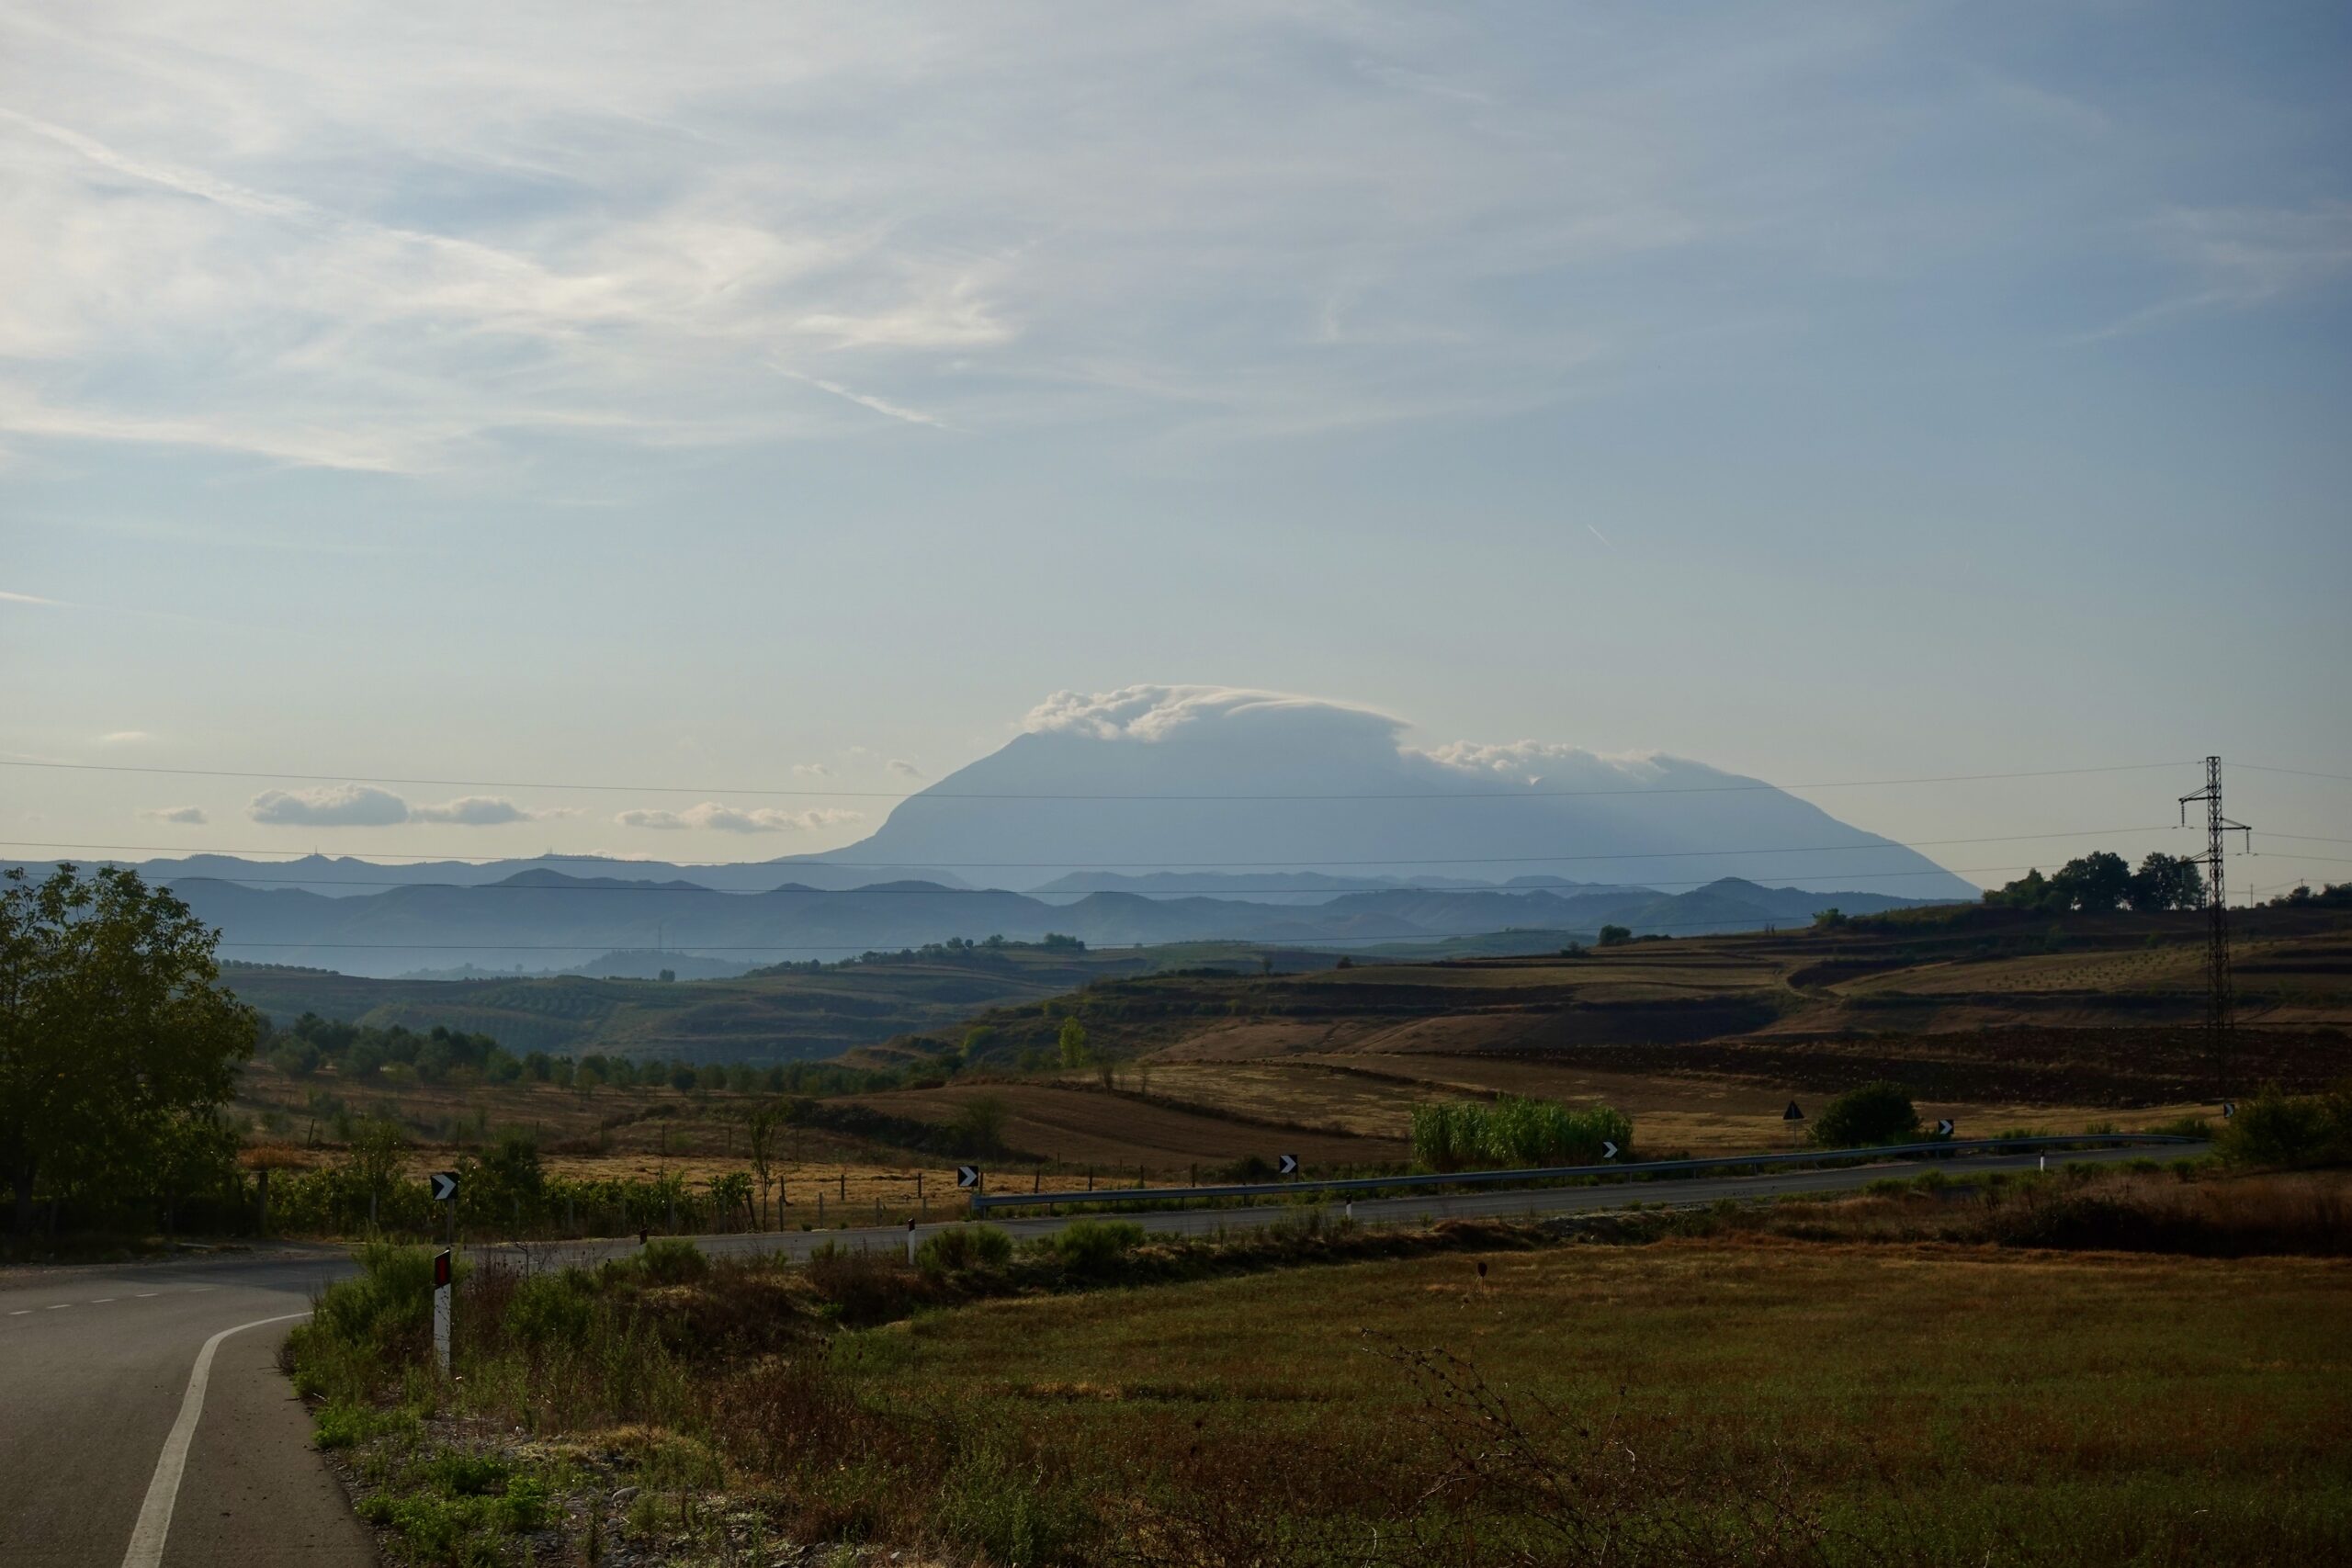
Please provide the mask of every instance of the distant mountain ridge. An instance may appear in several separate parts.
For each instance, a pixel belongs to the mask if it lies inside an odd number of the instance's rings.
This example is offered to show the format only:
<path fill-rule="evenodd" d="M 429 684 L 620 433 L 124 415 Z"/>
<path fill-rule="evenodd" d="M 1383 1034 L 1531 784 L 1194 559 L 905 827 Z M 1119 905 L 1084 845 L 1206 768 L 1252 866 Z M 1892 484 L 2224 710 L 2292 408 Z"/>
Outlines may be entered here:
<path fill-rule="evenodd" d="M 1076 936 L 1097 947 L 1219 940 L 1314 945 L 1408 942 L 1514 929 L 1555 931 L 1590 940 L 1605 923 L 1679 936 L 1802 920 L 1831 902 L 1855 914 L 1918 902 L 1863 891 L 1825 895 L 1729 880 L 1677 896 L 1645 888 L 1523 893 L 1406 888 L 1346 893 L 1312 906 L 1292 907 L 1201 897 L 1157 897 L 1104 891 L 1059 905 L 1012 891 L 956 889 L 912 881 L 837 892 L 789 886 L 754 894 L 728 894 L 682 882 L 641 883 L 535 870 L 491 886 L 394 887 L 368 897 L 328 897 L 300 889 L 260 889 L 212 879 L 180 879 L 173 886 L 198 917 L 223 929 L 225 956 L 250 963 L 294 964 L 382 976 L 474 964 L 488 970 L 571 968 L 623 953 L 673 952 L 744 965 L 916 947 L 956 937 L 1036 941 L 1052 931 Z"/>

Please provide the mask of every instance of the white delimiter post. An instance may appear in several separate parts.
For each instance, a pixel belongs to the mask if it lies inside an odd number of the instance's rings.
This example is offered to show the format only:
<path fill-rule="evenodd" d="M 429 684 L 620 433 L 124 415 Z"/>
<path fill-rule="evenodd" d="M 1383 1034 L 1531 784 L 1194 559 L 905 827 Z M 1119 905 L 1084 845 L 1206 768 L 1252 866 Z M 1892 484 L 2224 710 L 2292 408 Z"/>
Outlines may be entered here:
<path fill-rule="evenodd" d="M 440 1370 L 445 1377 L 450 1373 L 451 1359 L 452 1286 L 448 1282 L 436 1285 L 434 1293 L 434 1336 L 435 1354 Z"/>
<path fill-rule="evenodd" d="M 916 1221 L 910 1218 L 907 1224 L 906 1232 L 906 1242 L 907 1262 L 911 1265 L 916 1261 L 917 1247 Z"/>

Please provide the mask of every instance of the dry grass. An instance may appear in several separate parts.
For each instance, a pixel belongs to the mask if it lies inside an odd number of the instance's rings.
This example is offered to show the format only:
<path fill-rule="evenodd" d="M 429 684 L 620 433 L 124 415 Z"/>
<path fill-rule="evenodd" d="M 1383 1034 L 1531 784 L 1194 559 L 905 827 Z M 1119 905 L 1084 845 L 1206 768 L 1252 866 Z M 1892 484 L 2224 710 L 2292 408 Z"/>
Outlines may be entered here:
<path fill-rule="evenodd" d="M 2335 1557 L 2352 1538 L 2352 1380 L 2337 1327 L 2352 1306 L 2352 1265 L 2303 1258 L 2236 1262 L 1713 1241 L 1363 1265 L 1142 1292 L 975 1307 L 860 1337 L 858 1365 L 905 1410 L 952 1407 L 1025 1438 L 1047 1472 L 1085 1477 L 1095 1495 L 1172 1506 L 1205 1488 L 1242 1488 L 1211 1511 L 1380 1510 L 1362 1481 L 1411 1472 L 1446 1425 L 1381 1347 L 1443 1347 L 1514 1400 L 1567 1415 L 1566 1430 L 1611 1425 L 1664 1474 L 1712 1477 L 1724 1505 L 1767 1498 L 1785 1473 L 1795 1516 L 1828 1531 L 1814 1560 L 2090 1562 L 2299 1562 Z"/>
<path fill-rule="evenodd" d="M 1414 1106 L 1435 1098 L 1463 1098 L 1504 1093 L 1582 1104 L 1607 1103 L 1633 1116 L 1642 1150 L 1723 1154 L 1800 1147 L 1804 1142 L 1804 1124 L 1785 1122 L 1781 1113 L 1793 1097 L 1810 1112 L 1822 1104 L 1818 1094 L 1720 1076 L 1613 1073 L 1566 1063 L 1492 1056 L 1388 1055 L 1374 1058 L 1348 1055 L 1216 1064 L 1190 1062 L 1154 1065 L 1150 1079 L 1153 1094 L 1222 1111 L 1291 1117 L 1307 1124 L 1339 1126 L 1364 1137 L 1402 1138 Z M 2123 1117 L 2097 1106 L 1954 1100 L 1920 1101 L 1924 1117 L 1953 1119 L 1964 1134 L 1982 1135 L 2021 1128 L 2036 1132 L 2079 1133 L 2096 1121 L 2150 1127 L 2186 1115 L 2211 1115 L 2211 1105 L 2187 1103 L 2141 1108 Z"/>

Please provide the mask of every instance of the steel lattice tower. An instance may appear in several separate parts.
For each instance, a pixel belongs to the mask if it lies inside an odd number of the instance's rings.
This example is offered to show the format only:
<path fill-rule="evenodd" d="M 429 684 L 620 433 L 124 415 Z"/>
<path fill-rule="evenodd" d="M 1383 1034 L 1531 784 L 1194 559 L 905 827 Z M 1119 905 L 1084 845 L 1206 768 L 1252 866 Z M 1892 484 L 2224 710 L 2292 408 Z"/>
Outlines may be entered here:
<path fill-rule="evenodd" d="M 2187 805 L 2202 802 L 2206 807 L 2208 847 L 2199 861 L 2204 868 L 2209 919 L 2207 1038 L 2221 1091 L 2226 1095 L 2236 1087 L 2229 1081 L 2234 1020 L 2232 959 L 2226 912 L 2223 836 L 2230 831 L 2247 833 L 2250 849 L 2250 828 L 2227 818 L 2222 811 L 2222 761 L 2218 755 L 2207 757 L 2205 790 L 2180 798 L 2182 824 L 2186 825 Z"/>

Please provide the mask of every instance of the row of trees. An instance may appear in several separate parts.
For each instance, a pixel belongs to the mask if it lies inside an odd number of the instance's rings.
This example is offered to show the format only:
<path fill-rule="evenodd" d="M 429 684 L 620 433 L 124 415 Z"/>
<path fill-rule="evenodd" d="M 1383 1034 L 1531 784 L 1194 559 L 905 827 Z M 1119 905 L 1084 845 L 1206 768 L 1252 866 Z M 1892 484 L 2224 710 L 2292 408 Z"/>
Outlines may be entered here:
<path fill-rule="evenodd" d="M 2152 851 L 2135 871 L 2122 857 L 2109 852 L 2096 852 L 2069 861 L 2055 873 L 2046 877 L 2038 868 L 1999 888 L 1987 890 L 1982 897 L 1988 906 L 2050 911 L 2109 912 L 2126 905 L 2140 913 L 2202 908 L 2206 896 L 2205 882 L 2198 861 Z"/>
<path fill-rule="evenodd" d="M 299 1077 L 327 1072 L 349 1083 L 366 1083 L 400 1077 L 425 1082 L 546 1083 L 573 1089 L 666 1087 L 684 1091 L 797 1094 L 865 1091 L 899 1083 L 896 1075 L 812 1062 L 767 1066 L 658 1059 L 643 1061 L 595 1053 L 574 1058 L 536 1050 L 517 1056 L 490 1035 L 435 1026 L 428 1032 L 366 1025 L 305 1013 L 282 1032 L 262 1025 L 261 1054 L 272 1066 Z"/>

